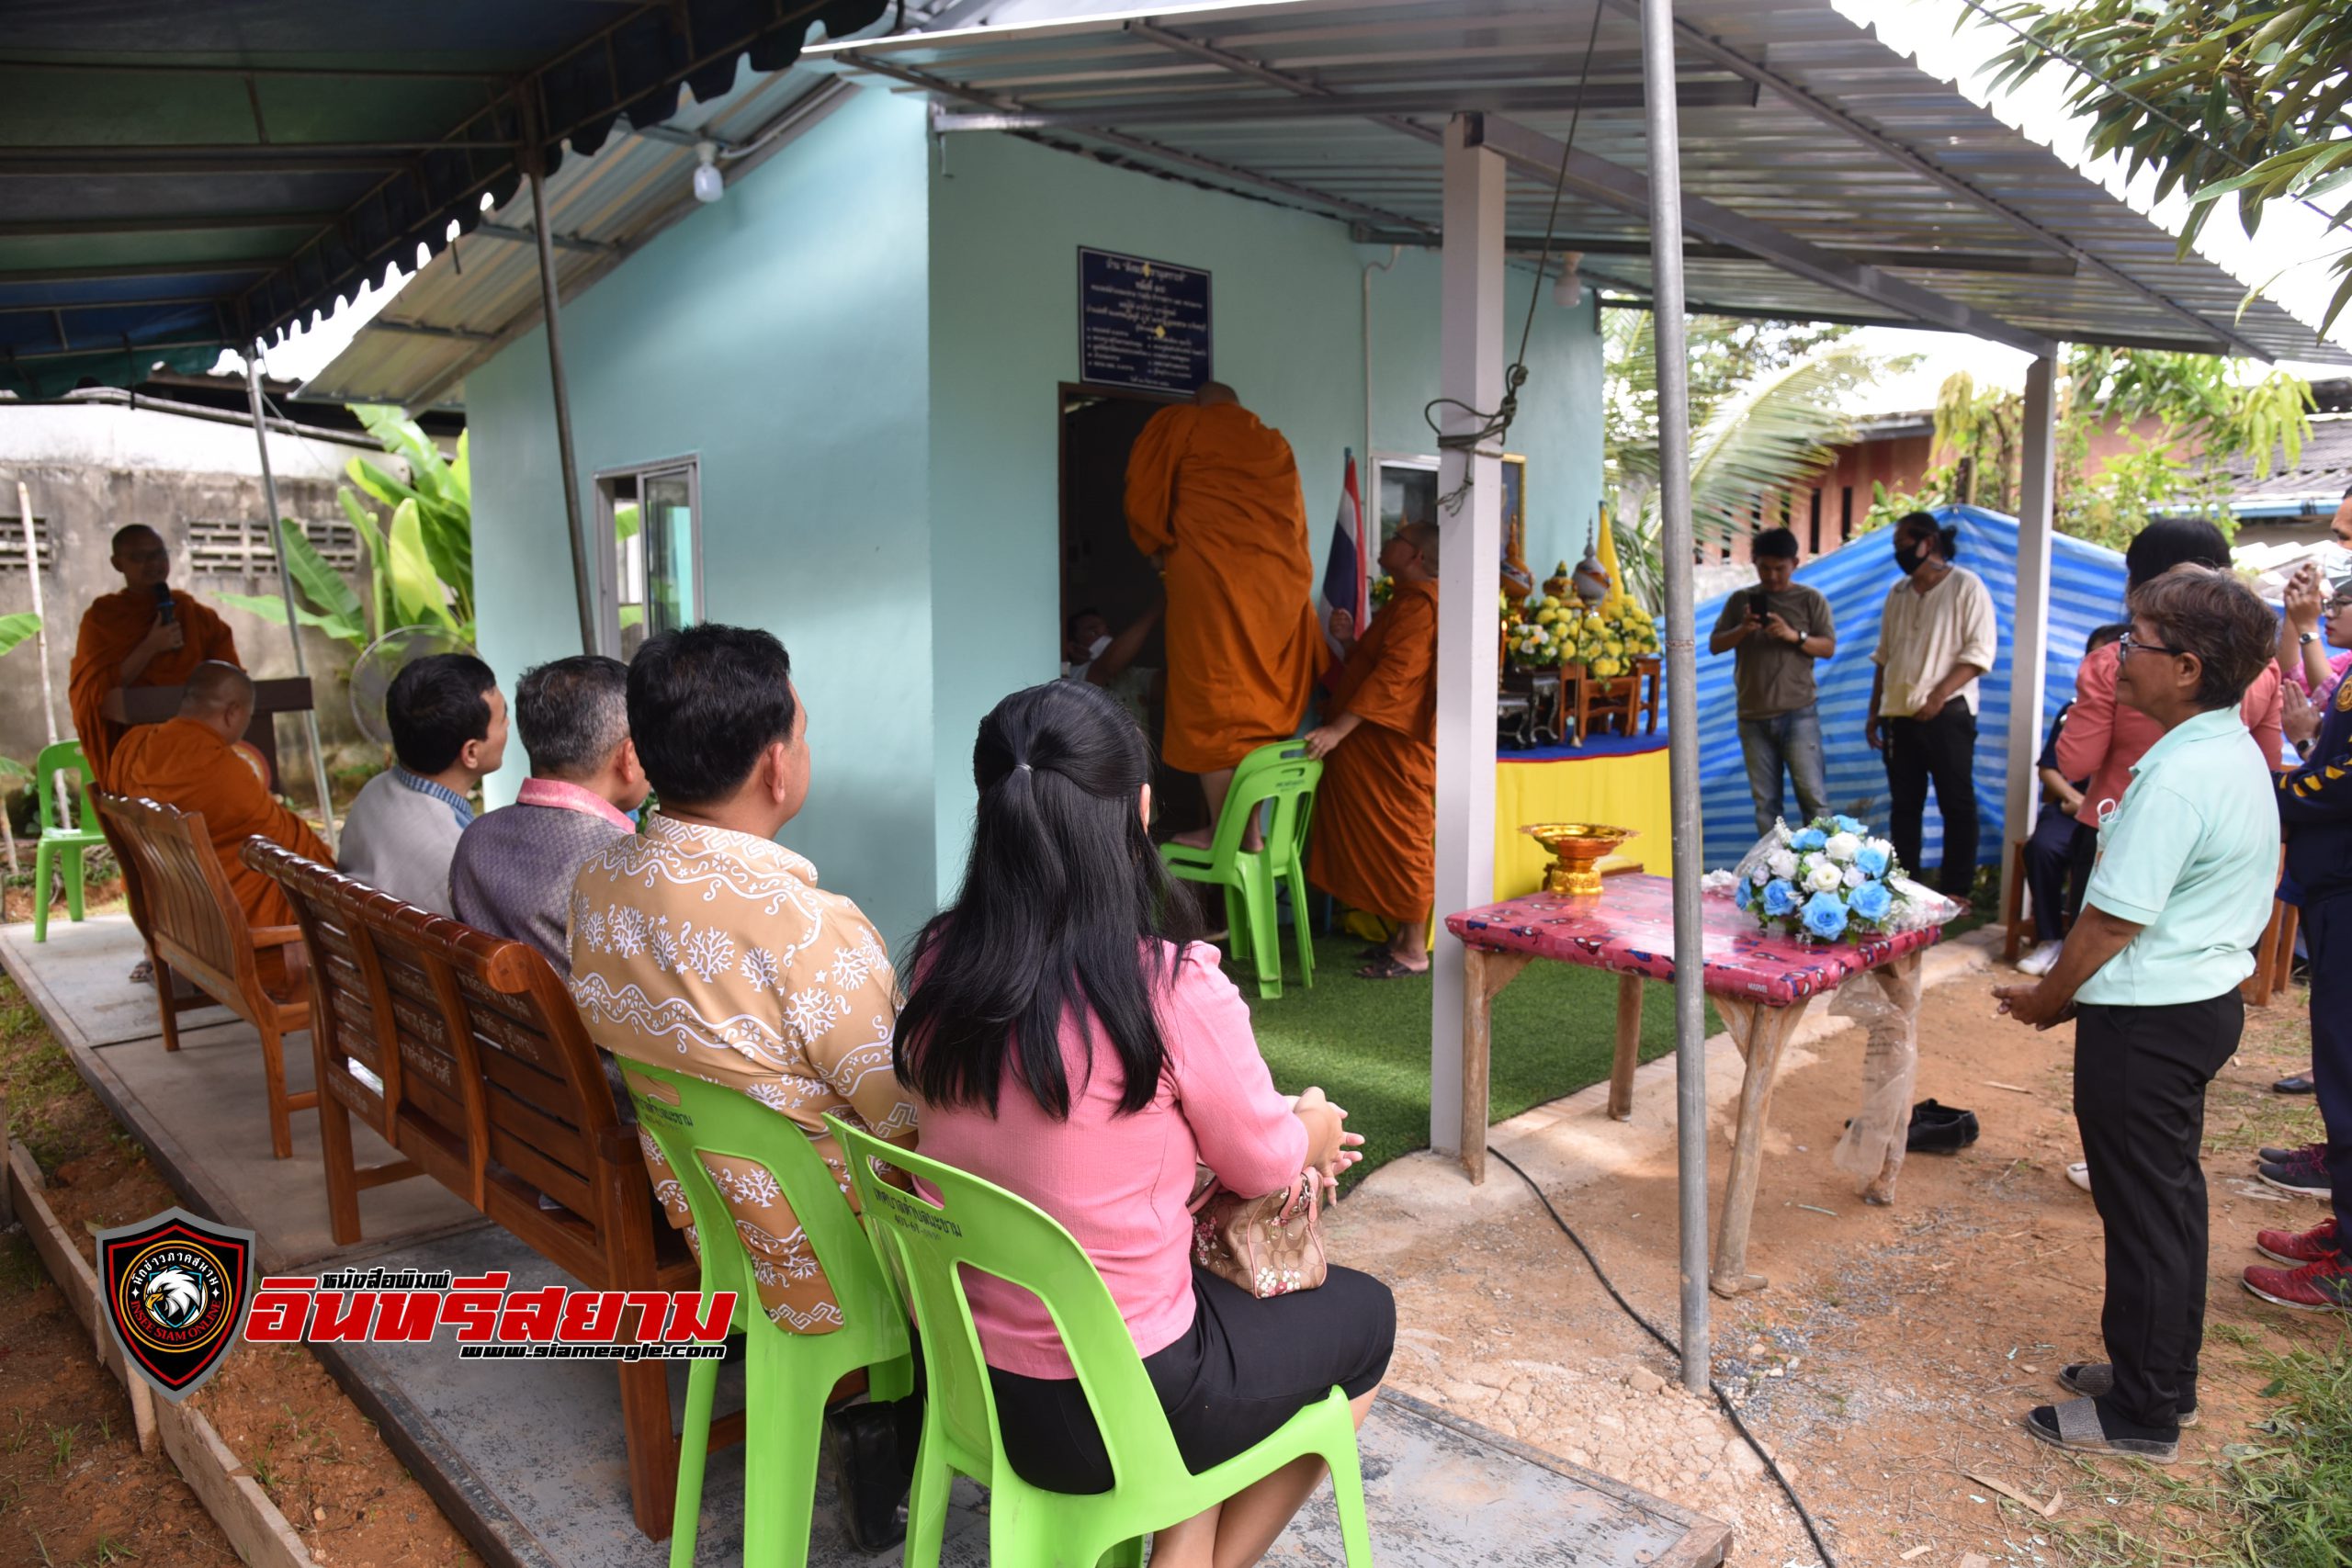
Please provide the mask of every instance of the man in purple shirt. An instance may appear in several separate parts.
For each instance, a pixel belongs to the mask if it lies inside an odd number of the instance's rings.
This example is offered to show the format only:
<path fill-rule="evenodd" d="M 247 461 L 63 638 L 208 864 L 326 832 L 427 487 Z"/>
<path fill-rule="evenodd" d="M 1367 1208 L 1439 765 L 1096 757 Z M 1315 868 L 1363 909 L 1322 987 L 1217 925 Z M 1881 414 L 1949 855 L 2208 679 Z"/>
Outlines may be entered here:
<path fill-rule="evenodd" d="M 626 705 L 627 666 L 609 657 L 575 655 L 526 671 L 515 688 L 514 722 L 531 765 L 514 804 L 477 818 L 460 836 L 450 870 L 451 911 L 458 920 L 495 936 L 528 942 L 568 978 L 568 925 L 572 886 L 586 858 L 615 838 L 636 831 L 630 816 L 646 799 L 650 788 L 630 737 Z"/>

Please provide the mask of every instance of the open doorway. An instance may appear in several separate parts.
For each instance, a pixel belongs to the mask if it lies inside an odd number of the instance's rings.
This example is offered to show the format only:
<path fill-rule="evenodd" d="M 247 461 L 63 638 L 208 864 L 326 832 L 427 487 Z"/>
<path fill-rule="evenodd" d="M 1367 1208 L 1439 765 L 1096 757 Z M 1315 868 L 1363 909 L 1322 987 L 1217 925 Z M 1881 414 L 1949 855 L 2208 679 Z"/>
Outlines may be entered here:
<path fill-rule="evenodd" d="M 1060 430 L 1060 611 L 1063 626 L 1075 615 L 1089 610 L 1100 613 L 1114 630 L 1127 626 L 1149 609 L 1161 592 L 1158 573 L 1129 538 L 1123 504 L 1129 454 L 1145 423 L 1175 397 L 1064 384 L 1058 389 Z M 1205 826 L 1205 806 L 1193 776 L 1169 771 L 1162 763 L 1155 771 L 1154 795 L 1160 804 L 1155 837 Z M 1146 705 L 1145 728 L 1157 753 L 1164 728 L 1164 706 L 1153 700 Z M 1136 660 L 1139 667 L 1164 668 L 1164 639 L 1156 628 Z"/>

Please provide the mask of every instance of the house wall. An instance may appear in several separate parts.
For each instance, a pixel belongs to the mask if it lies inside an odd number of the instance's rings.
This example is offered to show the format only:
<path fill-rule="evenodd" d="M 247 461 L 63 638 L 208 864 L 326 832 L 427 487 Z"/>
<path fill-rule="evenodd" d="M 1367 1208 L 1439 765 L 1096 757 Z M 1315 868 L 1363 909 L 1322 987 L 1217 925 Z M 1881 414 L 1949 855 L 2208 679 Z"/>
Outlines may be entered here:
<path fill-rule="evenodd" d="M 40 545 L 40 581 L 57 728 L 62 738 L 73 735 L 66 688 L 80 618 L 91 601 L 123 586 L 109 559 L 113 532 L 135 522 L 154 527 L 173 553 L 173 581 L 209 603 L 228 623 L 246 667 L 264 679 L 294 675 L 294 656 L 286 629 L 223 601 L 224 593 L 273 597 L 279 592 L 256 446 L 249 423 L 94 399 L 56 404 L 0 405 L 0 615 L 32 609 L 17 483 L 25 485 Z M 346 464 L 356 455 L 404 473 L 371 442 L 349 444 L 272 431 L 269 446 L 282 510 L 304 523 L 356 586 L 365 570 L 356 540 L 334 497 Z M 46 741 L 37 647 L 28 640 L 0 663 L 0 754 L 28 762 Z M 306 629 L 301 643 L 327 747 L 372 750 L 351 717 L 345 678 L 356 649 Z M 279 750 L 290 790 L 306 804 L 311 794 L 298 719 L 280 718 Z"/>
<path fill-rule="evenodd" d="M 951 137 L 939 150 L 931 171 L 932 469 L 938 512 L 930 567 L 937 622 L 933 646 L 936 733 L 933 828 L 943 898 L 959 879 L 975 800 L 968 757 L 978 721 L 1001 695 L 1059 672 L 1059 385 L 1079 380 L 1077 248 L 1091 245 L 1212 272 L 1214 374 L 1291 442 L 1298 459 L 1318 581 L 1340 494 L 1345 447 L 1364 458 L 1363 266 L 1388 258 L 1387 247 L 1360 247 L 1336 221 L 1100 164 L 1007 136 Z M 1600 355 L 1593 300 L 1565 310 L 1546 291 L 1537 309 L 1529 375 L 1508 449 L 1530 457 L 1528 558 L 1539 568 L 1580 555 L 1600 484 Z M 1375 451 L 1424 455 L 1436 449 L 1422 411 L 1439 393 L 1439 254 L 1413 249 L 1372 279 Z M 1507 324 L 1514 345 L 1534 278 L 1514 271 Z"/>
<path fill-rule="evenodd" d="M 581 474 L 691 453 L 699 457 L 706 618 L 768 628 L 786 643 L 809 717 L 815 776 L 809 804 L 781 838 L 815 862 L 827 886 L 854 897 L 894 943 L 930 913 L 933 896 L 931 670 L 924 123 L 921 105 L 864 92 L 563 309 L 562 330 Z M 530 664 L 580 650 L 543 335 L 533 332 L 468 378 L 483 652 L 506 685 Z M 519 743 L 488 789 L 493 802 L 511 799 L 526 766 Z"/>

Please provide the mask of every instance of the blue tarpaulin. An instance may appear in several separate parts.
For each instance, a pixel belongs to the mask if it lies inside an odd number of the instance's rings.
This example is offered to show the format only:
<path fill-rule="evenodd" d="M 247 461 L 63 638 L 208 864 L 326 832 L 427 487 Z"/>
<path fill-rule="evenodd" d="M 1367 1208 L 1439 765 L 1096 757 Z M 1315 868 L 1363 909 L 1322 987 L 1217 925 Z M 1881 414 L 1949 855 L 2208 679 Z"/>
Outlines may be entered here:
<path fill-rule="evenodd" d="M 1801 567 L 1794 577 L 1828 599 L 1838 635 L 1837 655 L 1816 666 L 1830 807 L 1886 830 L 1887 788 L 1883 761 L 1862 739 L 1883 607 L 1887 592 L 1904 581 L 1892 558 L 1890 536 L 1859 541 Z M 1937 508 L 1938 518 L 1960 527 L 1958 564 L 1978 574 L 1991 592 L 1998 623 L 2000 661 L 1983 680 L 1973 778 L 1981 816 L 1980 863 L 1997 863 L 2004 850 L 2010 654 L 2014 645 L 2018 524 L 2012 518 L 1970 506 Z M 1705 867 L 1729 867 L 1756 840 L 1753 807 L 1736 734 L 1732 656 L 1709 657 L 1704 643 L 1723 608 L 1726 594 L 1698 607 L 1700 733 L 1709 739 L 1701 761 Z M 2095 626 L 2122 619 L 2125 574 L 2120 554 L 2064 536 L 2053 536 L 2043 705 L 2047 716 L 2071 697 L 2084 643 Z M 1926 816 L 1922 857 L 1927 868 L 1940 866 L 1942 821 L 1931 800 Z"/>

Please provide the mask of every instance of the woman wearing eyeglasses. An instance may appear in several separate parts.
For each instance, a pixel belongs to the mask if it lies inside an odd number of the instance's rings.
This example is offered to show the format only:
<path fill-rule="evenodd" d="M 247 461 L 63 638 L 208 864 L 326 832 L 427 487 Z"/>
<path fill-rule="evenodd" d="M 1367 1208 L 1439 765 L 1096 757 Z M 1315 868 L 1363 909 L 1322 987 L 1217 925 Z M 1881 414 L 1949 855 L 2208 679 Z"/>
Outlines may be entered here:
<path fill-rule="evenodd" d="M 2098 829 L 2101 806 L 2111 807 L 2129 783 L 2132 767 L 2161 734 L 2144 716 L 2119 699 L 2117 684 L 2120 658 L 2112 648 L 2086 655 L 2077 671 L 2075 701 L 2056 750 L 2059 771 L 2069 779 L 2089 778 L 2078 820 Z M 2225 571 L 2232 567 L 2228 543 L 2211 524 L 2199 519 L 2169 518 L 2154 521 L 2134 536 L 2126 551 L 2127 592 L 2135 591 L 2184 563 Z M 2281 766 L 2282 705 L 2280 674 L 2266 661 L 2266 667 L 2248 687 L 2239 707 L 2245 728 L 2253 734 L 2268 766 L 2274 770 Z"/>
<path fill-rule="evenodd" d="M 2078 917 L 2053 967 L 2037 985 L 1996 987 L 2002 1011 L 2039 1029 L 2075 1023 L 2075 1111 L 2105 1234 L 2106 1295 L 2101 1325 L 2109 1360 L 2065 1365 L 2058 1381 L 2082 1398 L 2032 1409 L 2024 1424 L 2038 1439 L 2075 1450 L 2174 1461 L 2181 1427 L 2194 1422 L 2207 1266 L 2208 1210 L 2199 1155 L 2206 1084 L 2236 1050 L 2245 1017 L 2237 987 L 2255 969 L 2251 950 L 2268 921 L 2280 840 L 2267 758 L 2238 714 L 2248 687 L 2271 666 L 2277 623 L 2260 599 L 2229 574 L 2187 566 L 2146 581 L 2131 593 L 2132 631 L 2116 645 L 2115 698 L 2156 732 L 2100 829 L 2099 854 Z"/>

